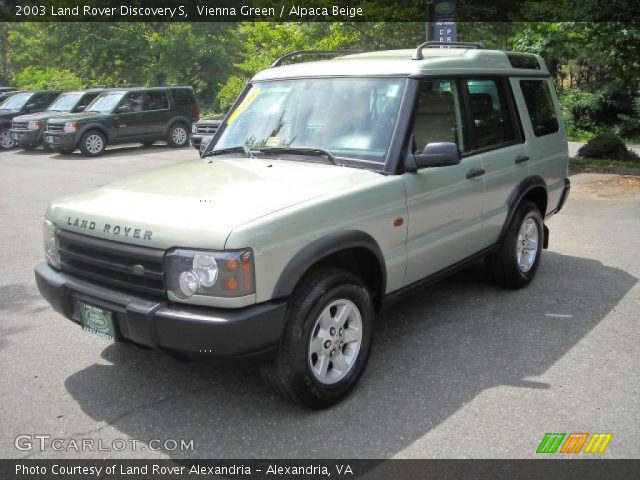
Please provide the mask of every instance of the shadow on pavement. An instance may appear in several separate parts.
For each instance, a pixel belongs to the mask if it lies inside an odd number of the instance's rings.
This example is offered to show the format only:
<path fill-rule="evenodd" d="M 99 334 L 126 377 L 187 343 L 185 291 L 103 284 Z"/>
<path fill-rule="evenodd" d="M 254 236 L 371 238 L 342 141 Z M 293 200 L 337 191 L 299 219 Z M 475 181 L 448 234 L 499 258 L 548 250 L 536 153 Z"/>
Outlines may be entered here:
<path fill-rule="evenodd" d="M 68 377 L 64 385 L 86 414 L 136 439 L 194 439 L 195 452 L 166 452 L 173 457 L 218 458 L 289 457 L 342 458 L 388 458 L 407 447 L 487 389 L 503 385 L 525 388 L 552 388 L 529 378 L 541 375 L 595 327 L 631 289 L 638 279 L 622 270 L 605 266 L 594 260 L 546 252 L 536 280 L 525 290 L 506 291 L 487 283 L 480 263 L 397 304 L 379 318 L 371 361 L 355 392 L 341 404 L 324 411 L 310 411 L 270 396 L 254 369 L 179 363 L 162 355 L 117 344 L 107 347 L 102 354 L 112 365 L 94 364 Z"/>
<path fill-rule="evenodd" d="M 99 161 L 100 159 L 113 157 L 128 156 L 134 154 L 151 154 L 159 152 L 165 152 L 190 149 L 194 151 L 194 159 L 197 155 L 197 151 L 190 147 L 175 148 L 162 144 L 156 144 L 149 146 L 145 146 L 137 144 L 117 145 L 107 148 L 103 155 L 96 157 L 87 157 L 83 155 L 78 151 L 69 154 L 65 154 L 54 152 L 48 152 L 51 156 L 52 159 L 61 160 L 70 160 Z"/>

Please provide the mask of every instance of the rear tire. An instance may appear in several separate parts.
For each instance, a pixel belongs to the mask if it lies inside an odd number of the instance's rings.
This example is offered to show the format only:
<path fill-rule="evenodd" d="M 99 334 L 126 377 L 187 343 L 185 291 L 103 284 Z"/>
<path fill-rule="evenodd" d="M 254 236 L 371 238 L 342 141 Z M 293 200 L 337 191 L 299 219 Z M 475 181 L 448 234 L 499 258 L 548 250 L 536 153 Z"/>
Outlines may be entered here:
<path fill-rule="evenodd" d="M 261 366 L 263 378 L 272 391 L 287 399 L 315 409 L 326 408 L 342 400 L 353 388 L 364 370 L 370 352 L 375 314 L 371 297 L 361 279 L 347 271 L 330 268 L 321 268 L 306 276 L 295 290 L 290 300 L 285 328 L 276 359 L 272 363 Z"/>
<path fill-rule="evenodd" d="M 187 146 L 189 141 L 189 136 L 187 127 L 181 123 L 175 123 L 169 130 L 167 137 L 167 144 L 172 147 L 179 148 Z"/>
<path fill-rule="evenodd" d="M 508 227 L 499 250 L 487 258 L 487 266 L 492 279 L 498 284 L 506 288 L 519 289 L 529 284 L 534 277 L 539 267 L 544 239 L 544 232 L 542 216 L 537 206 L 528 200 L 519 205 Z"/>
<path fill-rule="evenodd" d="M 80 149 L 83 155 L 89 157 L 96 157 L 102 155 L 106 148 L 106 136 L 98 130 L 91 130 L 84 134 L 80 142 Z"/>

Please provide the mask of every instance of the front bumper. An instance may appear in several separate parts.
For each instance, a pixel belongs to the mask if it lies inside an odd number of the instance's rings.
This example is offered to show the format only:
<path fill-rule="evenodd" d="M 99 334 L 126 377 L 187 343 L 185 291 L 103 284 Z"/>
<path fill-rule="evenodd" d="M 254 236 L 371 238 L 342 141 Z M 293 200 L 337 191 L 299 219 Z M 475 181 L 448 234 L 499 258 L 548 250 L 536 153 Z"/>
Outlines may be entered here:
<path fill-rule="evenodd" d="M 40 144 L 42 140 L 42 130 L 23 130 L 11 129 L 10 132 L 11 139 L 16 143 L 21 146 L 36 146 Z"/>
<path fill-rule="evenodd" d="M 43 142 L 53 148 L 66 149 L 71 149 L 76 147 L 78 141 L 75 133 L 67 133 L 56 131 L 55 132 L 45 131 L 43 134 Z"/>
<path fill-rule="evenodd" d="M 200 307 L 148 299 L 102 287 L 58 271 L 43 262 L 35 268 L 35 277 L 39 291 L 55 310 L 76 323 L 80 324 L 79 302 L 88 303 L 113 312 L 117 341 L 126 341 L 171 354 L 192 358 L 215 357 L 245 357 L 269 352 L 277 346 L 284 327 L 286 302 L 268 302 L 240 309 L 227 309 Z"/>

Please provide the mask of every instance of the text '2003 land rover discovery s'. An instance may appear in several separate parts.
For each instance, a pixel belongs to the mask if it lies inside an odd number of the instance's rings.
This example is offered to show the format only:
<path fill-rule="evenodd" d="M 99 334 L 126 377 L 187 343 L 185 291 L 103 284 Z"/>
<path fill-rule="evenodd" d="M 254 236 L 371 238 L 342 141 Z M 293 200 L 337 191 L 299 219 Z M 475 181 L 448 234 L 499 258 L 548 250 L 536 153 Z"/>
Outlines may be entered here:
<path fill-rule="evenodd" d="M 354 54 L 322 61 L 285 65 L 280 61 L 254 77 L 198 160 L 141 174 L 53 202 L 45 215 L 44 244 L 47 262 L 35 268 L 39 291 L 59 312 L 95 334 L 187 357 L 264 355 L 263 375 L 274 391 L 316 409 L 330 405 L 345 397 L 363 371 L 370 351 L 376 312 L 389 300 L 484 256 L 495 281 L 508 288 L 525 287 L 536 274 L 549 233 L 543 221 L 561 209 L 568 193 L 566 137 L 550 75 L 539 56 L 485 50 L 472 43 L 445 49 L 426 43 L 417 49 Z"/>

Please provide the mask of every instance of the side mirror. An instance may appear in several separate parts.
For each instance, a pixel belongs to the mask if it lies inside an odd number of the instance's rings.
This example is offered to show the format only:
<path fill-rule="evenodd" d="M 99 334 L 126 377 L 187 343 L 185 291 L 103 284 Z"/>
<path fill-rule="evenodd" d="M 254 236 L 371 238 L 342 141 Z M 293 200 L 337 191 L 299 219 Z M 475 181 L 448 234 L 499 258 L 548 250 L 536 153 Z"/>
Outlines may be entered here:
<path fill-rule="evenodd" d="M 416 172 L 422 168 L 451 166 L 458 165 L 462 159 L 457 144 L 450 142 L 438 142 L 436 143 L 430 143 L 426 146 L 421 154 L 416 154 L 408 153 L 405 160 L 405 170 L 409 172 Z"/>
<path fill-rule="evenodd" d="M 201 155 L 207 147 L 211 141 L 213 137 L 211 136 L 203 136 L 201 140 L 200 146 L 199 150 Z"/>
<path fill-rule="evenodd" d="M 35 103 L 30 103 L 32 104 L 28 104 L 25 106 L 25 110 L 26 112 L 30 112 L 34 111 L 37 106 Z"/>
<path fill-rule="evenodd" d="M 80 105 L 75 108 L 75 112 L 81 112 L 85 110 L 86 109 L 86 105 Z"/>
<path fill-rule="evenodd" d="M 126 113 L 130 112 L 130 109 L 128 105 L 121 105 L 116 109 L 116 113 Z"/>

